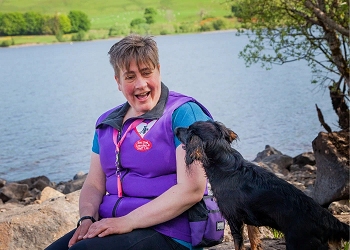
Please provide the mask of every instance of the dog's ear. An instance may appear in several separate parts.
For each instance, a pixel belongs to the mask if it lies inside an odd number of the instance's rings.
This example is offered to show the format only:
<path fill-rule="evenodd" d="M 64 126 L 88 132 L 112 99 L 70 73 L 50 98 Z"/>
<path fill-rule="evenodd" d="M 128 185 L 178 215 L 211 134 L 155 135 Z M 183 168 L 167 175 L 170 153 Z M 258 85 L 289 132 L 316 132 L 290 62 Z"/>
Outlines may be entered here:
<path fill-rule="evenodd" d="M 235 133 L 230 129 L 225 126 L 221 123 L 219 122 L 215 122 L 216 127 L 220 130 L 223 135 L 223 136 L 227 142 L 231 143 L 238 138 L 237 134 Z"/>
<path fill-rule="evenodd" d="M 185 161 L 187 166 L 194 162 L 193 161 L 197 160 L 203 163 L 204 163 L 208 160 L 207 159 L 204 149 L 203 141 L 196 135 L 192 135 L 189 139 L 186 145 L 186 154 Z"/>

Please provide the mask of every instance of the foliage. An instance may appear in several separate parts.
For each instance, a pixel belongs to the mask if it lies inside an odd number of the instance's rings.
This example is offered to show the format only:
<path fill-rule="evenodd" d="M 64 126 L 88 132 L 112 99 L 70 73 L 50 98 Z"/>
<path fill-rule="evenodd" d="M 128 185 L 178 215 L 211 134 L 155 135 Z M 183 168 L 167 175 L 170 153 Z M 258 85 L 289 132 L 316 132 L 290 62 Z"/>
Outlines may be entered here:
<path fill-rule="evenodd" d="M 345 0 L 321 0 L 317 1 L 305 0 L 232 0 L 233 4 L 232 10 L 241 18 L 243 24 L 239 34 L 247 34 L 250 41 L 240 53 L 240 57 L 244 58 L 247 66 L 260 62 L 263 67 L 269 69 L 275 64 L 279 65 L 290 62 L 301 60 L 306 60 L 314 75 L 312 82 L 330 86 L 331 93 L 333 106 L 339 118 L 339 127 L 348 128 L 349 112 L 344 98 L 348 97 L 350 64 L 349 51 L 349 3 Z M 342 117 L 339 112 L 340 102 L 343 106 Z"/>
<path fill-rule="evenodd" d="M 43 17 L 40 13 L 32 12 L 27 12 L 23 14 L 26 24 L 26 34 L 31 35 L 42 34 L 43 20 L 44 22 Z"/>
<path fill-rule="evenodd" d="M 125 36 L 129 34 L 129 29 L 127 25 L 125 24 L 118 24 L 117 26 L 117 24 L 113 26 L 109 29 L 109 31 L 108 35 L 111 36 Z"/>
<path fill-rule="evenodd" d="M 79 30 L 76 34 L 73 34 L 71 40 L 74 41 L 83 41 L 87 40 L 85 38 L 86 34 L 83 30 Z"/>
<path fill-rule="evenodd" d="M 25 33 L 27 29 L 26 21 L 22 13 L 14 12 L 12 13 L 5 13 L 1 15 L 0 24 L 0 35 L 10 36 L 15 35 L 25 34 Z"/>
<path fill-rule="evenodd" d="M 64 34 L 65 32 L 65 34 L 70 32 L 71 30 L 71 22 L 68 16 L 63 14 L 61 14 L 57 17 L 59 17 L 59 28 Z"/>
<path fill-rule="evenodd" d="M 150 25 L 146 23 L 143 23 L 139 24 L 135 26 L 131 27 L 130 32 L 130 33 L 134 33 L 142 35 L 146 35 L 150 34 Z"/>
<path fill-rule="evenodd" d="M 83 30 L 83 31 L 87 31 L 90 29 L 91 23 L 89 19 L 88 18 L 87 14 L 84 13 L 84 12 L 76 10 L 73 10 L 69 12 L 68 16 L 71 22 L 71 31 L 73 32 L 77 32 Z"/>
<path fill-rule="evenodd" d="M 12 13 L 5 13 L 0 15 L 0 35 L 10 36 L 15 35 L 33 35 L 50 34 L 48 35 L 57 34 L 58 30 L 60 30 L 64 33 L 70 33 L 71 29 L 70 19 L 66 15 L 62 14 L 58 15 L 58 14 L 52 16 L 50 15 L 43 15 L 39 13 L 34 12 L 18 13 L 14 12 Z"/>
<path fill-rule="evenodd" d="M 130 22 L 130 26 L 133 27 L 137 26 L 138 25 L 146 22 L 145 19 L 140 18 L 136 18 L 134 19 Z"/>
<path fill-rule="evenodd" d="M 57 41 L 62 42 L 66 41 L 65 40 L 63 36 L 64 32 L 63 31 L 59 29 L 56 34 L 55 36 L 57 40 Z"/>
<path fill-rule="evenodd" d="M 223 18 L 220 18 L 214 21 L 213 22 L 213 28 L 216 30 L 220 30 L 225 29 L 228 25 L 228 24 L 227 20 Z"/>
<path fill-rule="evenodd" d="M 214 28 L 212 22 L 205 22 L 207 23 L 203 23 L 201 26 L 200 30 L 206 32 L 204 31 L 209 31 L 214 30 Z"/>
<path fill-rule="evenodd" d="M 47 15 L 43 15 L 43 19 L 42 34 L 49 35 L 53 35 L 54 33 L 54 21 L 53 16 Z"/>
<path fill-rule="evenodd" d="M 284 234 L 281 232 L 273 228 L 267 227 L 272 233 L 275 239 L 276 238 L 284 238 Z"/>
<path fill-rule="evenodd" d="M 148 24 L 152 24 L 155 23 L 155 15 L 157 15 L 157 11 L 153 8 L 146 8 L 144 14 L 144 18 L 146 19 L 146 23 Z"/>

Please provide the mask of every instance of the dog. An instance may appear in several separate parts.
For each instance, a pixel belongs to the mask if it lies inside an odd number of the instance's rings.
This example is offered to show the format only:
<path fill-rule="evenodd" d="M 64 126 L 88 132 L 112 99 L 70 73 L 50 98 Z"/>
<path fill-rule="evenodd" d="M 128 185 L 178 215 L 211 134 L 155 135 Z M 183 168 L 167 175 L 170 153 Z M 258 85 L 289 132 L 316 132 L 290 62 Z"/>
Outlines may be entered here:
<path fill-rule="evenodd" d="M 325 209 L 297 188 L 268 171 L 244 159 L 240 153 L 231 147 L 231 143 L 238 137 L 235 133 L 220 123 L 208 120 L 210 121 L 197 121 L 187 128 L 181 127 L 176 128 L 174 133 L 183 145 L 186 152 L 185 161 L 189 172 L 190 166 L 194 161 L 201 161 L 219 208 L 223 216 L 229 224 L 236 250 L 244 250 L 242 231 L 244 224 L 248 224 L 248 235 L 251 242 L 251 249 L 261 249 L 261 243 L 257 238 L 258 231 L 253 227 L 268 226 L 284 233 L 287 250 L 326 250 L 334 243 L 340 245 L 341 240 L 349 241 L 349 226 L 339 221 Z"/>

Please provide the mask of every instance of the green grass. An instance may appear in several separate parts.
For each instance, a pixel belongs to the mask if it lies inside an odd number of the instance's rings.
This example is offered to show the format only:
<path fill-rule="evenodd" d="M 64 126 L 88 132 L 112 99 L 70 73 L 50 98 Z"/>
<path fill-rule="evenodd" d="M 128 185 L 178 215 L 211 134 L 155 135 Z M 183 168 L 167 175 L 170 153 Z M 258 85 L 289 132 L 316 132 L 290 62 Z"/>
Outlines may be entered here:
<path fill-rule="evenodd" d="M 156 18 L 156 22 L 163 23 L 176 23 L 200 21 L 200 13 L 219 17 L 231 14 L 230 7 L 226 4 L 224 0 L 139 0 L 106 0 L 102 1 L 88 0 L 30 0 L 12 0 L 10 1 L 0 0 L 0 12 L 21 12 L 34 11 L 39 13 L 52 15 L 56 13 L 61 13 L 68 14 L 70 10 L 80 10 L 86 13 L 91 20 L 92 24 L 91 29 L 108 29 L 116 23 L 120 24 L 125 23 L 129 24 L 132 19 L 143 16 L 144 9 L 147 7 L 154 7 L 158 12 Z"/>

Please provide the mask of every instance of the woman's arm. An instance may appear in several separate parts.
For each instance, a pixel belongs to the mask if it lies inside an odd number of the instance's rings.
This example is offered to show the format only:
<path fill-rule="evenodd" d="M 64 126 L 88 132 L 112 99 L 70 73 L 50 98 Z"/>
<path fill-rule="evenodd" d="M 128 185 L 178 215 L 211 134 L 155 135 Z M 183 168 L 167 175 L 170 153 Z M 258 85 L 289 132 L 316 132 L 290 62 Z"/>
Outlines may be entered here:
<path fill-rule="evenodd" d="M 101 167 L 99 154 L 92 152 L 91 159 L 90 169 L 81 191 L 79 199 L 79 209 L 80 217 L 87 216 L 91 216 L 98 220 L 99 216 L 98 212 L 102 199 L 106 192 L 105 187 L 105 181 L 106 183 L 105 175 Z M 83 220 L 71 239 L 69 243 L 69 247 L 76 243 L 77 241 L 81 240 L 88 230 L 92 223 L 93 222 L 87 219 Z"/>
<path fill-rule="evenodd" d="M 91 225 L 87 233 L 83 238 L 91 238 L 97 236 L 102 237 L 111 234 L 117 234 L 126 233 L 138 228 L 145 228 L 165 222 L 176 217 L 188 209 L 202 199 L 206 185 L 206 177 L 201 163 L 195 161 L 191 166 L 191 170 L 186 172 L 185 155 L 185 150 L 181 147 L 184 145 L 179 145 L 176 150 L 177 174 L 177 184 L 173 186 L 165 192 L 155 199 L 140 207 L 134 210 L 125 216 L 116 218 L 107 218 L 95 223 Z"/>

